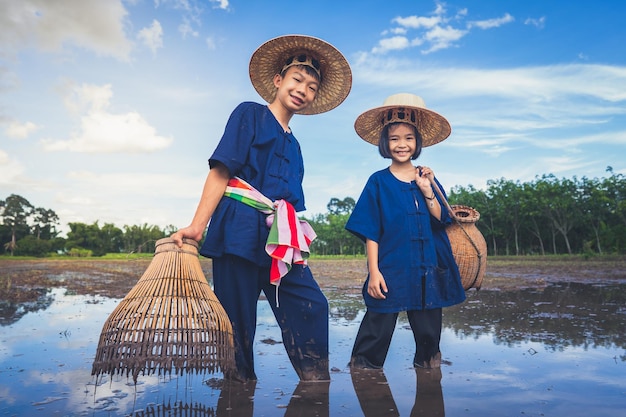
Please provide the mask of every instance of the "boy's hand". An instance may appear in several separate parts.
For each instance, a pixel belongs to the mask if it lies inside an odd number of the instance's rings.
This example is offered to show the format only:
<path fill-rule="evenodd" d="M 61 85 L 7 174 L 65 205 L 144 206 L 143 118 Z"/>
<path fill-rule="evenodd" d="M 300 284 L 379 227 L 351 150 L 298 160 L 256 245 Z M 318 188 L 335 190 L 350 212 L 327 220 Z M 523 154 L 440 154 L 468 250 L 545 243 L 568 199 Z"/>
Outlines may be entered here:
<path fill-rule="evenodd" d="M 181 229 L 174 233 L 170 236 L 174 241 L 180 249 L 183 245 L 183 239 L 185 238 L 192 239 L 198 242 L 202 239 L 203 230 L 199 232 L 195 231 L 190 225 L 188 227 Z"/>

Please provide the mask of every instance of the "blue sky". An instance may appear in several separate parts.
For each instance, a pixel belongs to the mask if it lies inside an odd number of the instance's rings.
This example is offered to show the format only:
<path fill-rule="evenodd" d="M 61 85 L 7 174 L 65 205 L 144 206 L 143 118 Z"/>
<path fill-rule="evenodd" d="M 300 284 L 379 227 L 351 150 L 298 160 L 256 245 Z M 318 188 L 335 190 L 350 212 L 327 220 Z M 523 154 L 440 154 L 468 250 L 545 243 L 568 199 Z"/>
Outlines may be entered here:
<path fill-rule="evenodd" d="M 626 2 L 598 2 L 477 0 L 433 1 L 349 1 L 139 0 L 0 0 L 0 200 L 17 193 L 38 207 L 52 209 L 59 215 L 63 232 L 69 222 L 127 225 L 187 226 L 193 215 L 208 168 L 207 161 L 222 133 L 228 115 L 241 100 L 262 101 L 249 82 L 248 61 L 253 51 L 264 41 L 285 34 L 298 33 L 321 37 L 340 49 L 351 64 L 354 79 L 351 94 L 341 106 L 323 115 L 293 117 L 291 126 L 302 147 L 305 160 L 306 216 L 325 212 L 330 198 L 358 197 L 369 174 L 389 164 L 354 133 L 353 122 L 361 112 L 381 104 L 391 93 L 408 92 L 422 96 L 428 107 L 449 119 L 453 133 L 445 142 L 425 149 L 417 163 L 431 166 L 447 190 L 456 185 L 485 188 L 487 180 L 502 178 L 524 182 L 549 172 L 559 177 L 605 177 L 607 165 L 626 175 L 626 31 L 623 24 Z"/>

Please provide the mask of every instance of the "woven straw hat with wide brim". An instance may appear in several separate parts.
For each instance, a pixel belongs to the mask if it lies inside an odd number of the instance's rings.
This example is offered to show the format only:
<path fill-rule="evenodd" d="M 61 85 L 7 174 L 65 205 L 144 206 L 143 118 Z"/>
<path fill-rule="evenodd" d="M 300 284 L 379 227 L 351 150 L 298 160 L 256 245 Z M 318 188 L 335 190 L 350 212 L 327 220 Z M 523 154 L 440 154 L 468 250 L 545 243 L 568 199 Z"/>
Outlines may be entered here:
<path fill-rule="evenodd" d="M 451 134 L 451 128 L 449 123 L 444 117 L 433 111 L 426 108 L 424 101 L 421 97 L 408 93 L 400 93 L 388 97 L 381 107 L 372 108 L 358 116 L 355 122 L 355 130 L 360 137 L 371 144 L 378 145 L 383 127 L 390 122 L 404 122 L 415 125 L 422 138 L 422 147 L 432 146 L 446 139 Z M 404 116 L 401 120 L 398 115 Z"/>
<path fill-rule="evenodd" d="M 249 66 L 250 78 L 254 87 L 264 100 L 270 103 L 274 100 L 276 91 L 273 81 L 274 76 L 280 73 L 288 58 L 301 54 L 307 54 L 318 60 L 320 64 L 320 71 L 322 79 L 315 100 L 299 114 L 319 114 L 330 110 L 336 107 L 344 101 L 350 91 L 352 83 L 352 74 L 349 64 L 341 52 L 327 42 L 314 37 L 302 35 L 286 35 L 269 40 L 261 45 L 252 55 Z"/>

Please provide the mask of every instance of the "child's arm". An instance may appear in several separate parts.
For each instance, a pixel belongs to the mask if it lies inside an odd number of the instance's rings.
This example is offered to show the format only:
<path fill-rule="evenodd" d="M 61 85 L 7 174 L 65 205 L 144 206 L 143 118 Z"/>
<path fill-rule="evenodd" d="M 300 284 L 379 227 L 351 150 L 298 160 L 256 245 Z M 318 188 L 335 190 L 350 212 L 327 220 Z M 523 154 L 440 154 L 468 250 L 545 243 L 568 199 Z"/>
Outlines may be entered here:
<path fill-rule="evenodd" d="M 226 166 L 220 163 L 216 163 L 210 170 L 205 181 L 201 198 L 192 221 L 190 225 L 175 232 L 171 237 L 179 247 L 182 247 L 182 238 L 189 238 L 197 241 L 201 240 L 206 227 L 225 191 L 230 175 Z"/>
<path fill-rule="evenodd" d="M 432 187 L 431 183 L 431 179 L 434 179 L 434 172 L 429 167 L 423 166 L 418 166 L 416 169 L 416 182 L 427 201 L 426 202 L 429 213 L 438 220 L 441 221 L 441 206 L 436 196 L 435 191 Z"/>
<path fill-rule="evenodd" d="M 368 294 L 374 298 L 379 299 L 386 299 L 385 293 L 388 291 L 385 280 L 378 266 L 378 243 L 367 238 L 366 244 L 369 274 Z"/>

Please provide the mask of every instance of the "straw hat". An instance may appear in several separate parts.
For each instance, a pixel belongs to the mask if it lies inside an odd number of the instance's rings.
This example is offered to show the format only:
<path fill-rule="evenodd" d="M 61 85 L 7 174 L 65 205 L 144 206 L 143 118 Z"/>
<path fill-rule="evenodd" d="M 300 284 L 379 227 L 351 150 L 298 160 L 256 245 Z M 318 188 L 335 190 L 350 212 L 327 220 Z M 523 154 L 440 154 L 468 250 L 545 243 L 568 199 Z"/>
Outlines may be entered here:
<path fill-rule="evenodd" d="M 360 137 L 371 144 L 378 145 L 383 127 L 389 123 L 398 122 L 408 123 L 416 126 L 423 140 L 422 146 L 427 147 L 438 143 L 446 139 L 451 134 L 451 128 L 449 123 L 444 117 L 433 111 L 427 109 L 423 99 L 416 95 L 408 93 L 400 93 L 387 97 L 382 106 L 371 109 L 358 116 L 355 122 L 355 130 Z"/>
<path fill-rule="evenodd" d="M 331 110 L 343 102 L 351 89 L 352 75 L 350 67 L 347 61 L 340 51 L 328 43 L 320 39 L 303 35 L 284 35 L 270 40 L 261 45 L 252 55 L 249 66 L 250 77 L 253 85 L 257 92 L 269 103 L 274 100 L 276 89 L 273 83 L 273 77 L 283 69 L 291 57 L 307 56 L 306 61 L 300 61 L 319 71 L 322 79 L 315 100 L 299 114 L 318 114 Z M 313 66 L 319 62 L 318 69 Z M 311 57 L 315 62 L 311 63 Z"/>

